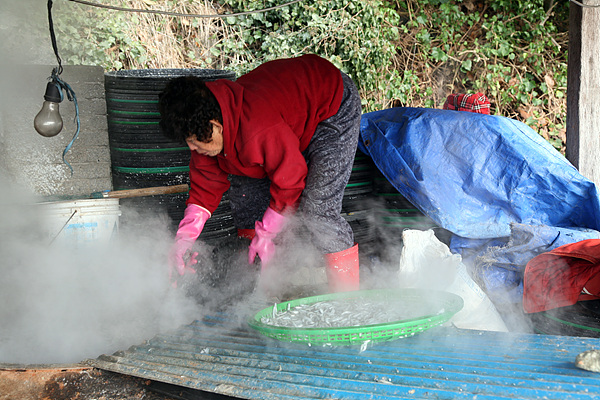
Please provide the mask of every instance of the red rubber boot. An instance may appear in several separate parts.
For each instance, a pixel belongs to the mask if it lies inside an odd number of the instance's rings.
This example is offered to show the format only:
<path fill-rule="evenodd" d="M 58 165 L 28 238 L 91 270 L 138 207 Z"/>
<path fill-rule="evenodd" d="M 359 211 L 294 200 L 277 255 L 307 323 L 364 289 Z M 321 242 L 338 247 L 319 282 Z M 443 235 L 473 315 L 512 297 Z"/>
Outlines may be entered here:
<path fill-rule="evenodd" d="M 335 253 L 326 254 L 325 257 L 327 265 L 326 269 L 329 291 L 336 292 L 359 290 L 360 286 L 359 273 L 359 267 L 358 244 L 348 249 Z"/>

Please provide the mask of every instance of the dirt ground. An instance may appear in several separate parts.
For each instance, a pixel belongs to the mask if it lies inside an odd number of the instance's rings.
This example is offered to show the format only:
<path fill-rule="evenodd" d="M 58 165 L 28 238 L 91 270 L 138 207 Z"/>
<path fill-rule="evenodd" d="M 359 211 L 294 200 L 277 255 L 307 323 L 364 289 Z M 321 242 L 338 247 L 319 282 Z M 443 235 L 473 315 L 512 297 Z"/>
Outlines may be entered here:
<path fill-rule="evenodd" d="M 178 396 L 172 397 L 158 392 L 152 388 L 153 382 L 147 380 L 84 366 L 68 366 L 53 368 L 0 369 L 0 400 L 110 400 L 133 399 L 156 400 L 174 400 L 183 398 Z"/>

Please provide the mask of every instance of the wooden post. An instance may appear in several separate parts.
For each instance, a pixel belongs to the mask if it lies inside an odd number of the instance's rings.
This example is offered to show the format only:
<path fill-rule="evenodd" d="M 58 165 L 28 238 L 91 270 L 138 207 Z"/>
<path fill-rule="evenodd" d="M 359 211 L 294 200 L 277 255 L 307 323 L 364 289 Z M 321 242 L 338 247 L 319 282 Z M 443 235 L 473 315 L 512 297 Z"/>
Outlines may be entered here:
<path fill-rule="evenodd" d="M 584 176 L 600 187 L 600 0 L 577 0 L 585 6 L 570 3 L 569 27 L 567 110 L 567 136 L 566 155 L 568 159 L 580 172 Z"/>

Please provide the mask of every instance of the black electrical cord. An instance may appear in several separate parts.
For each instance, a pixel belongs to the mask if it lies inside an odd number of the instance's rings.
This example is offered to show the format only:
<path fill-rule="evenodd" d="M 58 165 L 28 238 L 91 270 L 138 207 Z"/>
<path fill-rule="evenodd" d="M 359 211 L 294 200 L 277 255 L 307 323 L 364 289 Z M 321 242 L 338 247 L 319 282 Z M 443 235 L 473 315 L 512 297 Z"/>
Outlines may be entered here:
<path fill-rule="evenodd" d="M 52 14 L 52 10 L 53 2 L 52 0 L 48 0 L 47 9 L 48 7 L 48 12 L 49 28 L 51 39 L 53 49 L 58 62 L 58 66 L 56 70 L 56 74 L 59 75 L 63 72 L 62 61 L 58 53 L 58 50 L 56 40 L 53 23 Z"/>
<path fill-rule="evenodd" d="M 246 15 L 254 13 L 260 13 L 280 8 L 303 1 L 304 0 L 293 0 L 283 4 L 262 9 L 228 14 L 194 14 L 180 13 L 157 10 L 147 10 L 113 6 L 82 0 L 69 0 L 69 1 L 85 5 L 119 11 L 156 14 L 180 17 L 205 18 L 213 18 L 232 17 Z M 568 0 L 571 2 L 583 8 L 595 8 L 600 7 L 600 4 L 594 5 L 584 4 L 576 0 Z"/>
<path fill-rule="evenodd" d="M 293 0 L 280 5 L 257 10 L 225 14 L 193 14 L 170 12 L 169 11 L 137 9 L 113 6 L 82 0 L 69 0 L 69 1 L 90 6 L 102 8 L 119 11 L 142 13 L 156 14 L 180 17 L 203 18 L 218 18 L 239 16 L 265 12 L 273 10 L 294 4 L 304 0 Z"/>
<path fill-rule="evenodd" d="M 53 0 L 48 0 L 47 9 L 48 7 L 48 14 L 49 28 L 52 46 L 58 63 L 58 66 L 53 69 L 50 78 L 51 82 L 59 88 L 60 94 L 62 100 L 62 91 L 66 92 L 68 100 L 74 103 L 76 115 L 75 117 L 76 123 L 76 131 L 72 139 L 65 148 L 62 154 L 63 161 L 69 168 L 72 176 L 73 174 L 73 169 L 69 162 L 65 158 L 77 137 L 80 131 L 80 126 L 79 109 L 76 95 L 74 91 L 68 83 L 61 79 L 60 75 L 62 74 L 63 70 L 62 61 L 59 55 L 55 33 L 53 23 L 52 12 Z"/>
<path fill-rule="evenodd" d="M 569 0 L 573 3 L 581 7 L 586 8 L 595 8 L 600 7 L 600 4 L 594 5 L 584 4 L 578 1 L 574 0 Z"/>

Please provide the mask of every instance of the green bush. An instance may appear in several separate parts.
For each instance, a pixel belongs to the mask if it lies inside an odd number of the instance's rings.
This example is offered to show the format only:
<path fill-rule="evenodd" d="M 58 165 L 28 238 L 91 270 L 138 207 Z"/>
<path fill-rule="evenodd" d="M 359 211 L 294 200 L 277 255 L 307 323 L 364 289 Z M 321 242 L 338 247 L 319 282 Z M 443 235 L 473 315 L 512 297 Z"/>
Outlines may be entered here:
<path fill-rule="evenodd" d="M 227 19 L 227 23 L 242 29 L 242 42 L 222 42 L 218 48 L 219 53 L 237 53 L 246 62 L 231 67 L 241 73 L 267 60 L 310 52 L 325 56 L 354 78 L 363 94 L 364 111 L 371 111 L 395 105 L 431 107 L 441 107 L 448 94 L 481 91 L 491 99 L 493 113 L 522 120 L 538 131 L 558 149 L 564 151 L 566 106 L 566 22 L 568 18 L 568 3 L 561 4 L 556 10 L 544 11 L 543 0 L 526 1 L 514 0 L 485 1 L 477 0 L 408 0 L 391 3 L 377 0 L 359 1 L 339 1 L 308 0 L 272 12 Z M 221 0 L 235 12 L 274 5 L 275 0 L 263 1 Z"/>
<path fill-rule="evenodd" d="M 319 54 L 331 61 L 354 79 L 363 95 L 365 110 L 369 111 L 386 107 L 390 96 L 394 91 L 392 84 L 399 72 L 393 68 L 394 42 L 398 36 L 399 19 L 397 13 L 384 2 L 379 0 L 358 1 L 336 0 L 308 0 L 264 13 L 259 13 L 227 18 L 226 23 L 241 28 L 240 32 L 242 41 L 227 41 L 219 44 L 218 51 L 227 54 L 237 54 L 242 62 L 229 67 L 242 74 L 265 61 L 277 58 L 298 56 L 307 53 Z M 282 2 L 279 0 L 255 1 L 232 0 L 223 0 L 234 12 L 268 7 Z"/>
<path fill-rule="evenodd" d="M 445 0 L 408 0 L 399 4 L 398 12 L 406 22 L 402 27 L 398 44 L 400 64 L 406 66 L 405 70 L 418 77 L 418 83 L 421 89 L 415 96 L 398 96 L 400 105 L 441 107 L 448 93 L 483 92 L 491 99 L 492 113 L 522 120 L 535 129 L 558 149 L 564 152 L 565 142 L 567 63 L 567 42 L 568 2 L 561 3 L 551 10 L 544 10 L 543 0 L 526 1 L 514 0 L 483 1 L 477 0 L 449 1 Z M 430 96 L 422 96 L 426 88 L 433 88 Z M 395 86 L 402 87 L 403 81 Z"/>
<path fill-rule="evenodd" d="M 563 152 L 565 144 L 568 2 L 557 3 L 553 9 L 545 11 L 542 0 L 395 0 L 305 0 L 271 11 L 224 18 L 212 30 L 204 29 L 207 23 L 215 24 L 214 20 L 177 18 L 157 20 L 138 18 L 137 14 L 109 11 L 71 3 L 61 5 L 56 18 L 60 51 L 67 63 L 103 65 L 106 69 L 139 68 L 225 68 L 242 74 L 268 60 L 310 53 L 316 53 L 330 60 L 355 80 L 361 92 L 365 112 L 396 106 L 433 107 L 440 108 L 448 94 L 481 91 L 491 99 L 493 113 L 524 121 Z M 255 10 L 282 4 L 284 0 L 218 0 L 225 13 Z M 173 38 L 162 49 L 138 36 L 142 29 L 153 29 Z M 199 3 L 189 0 L 144 0 L 145 7 L 182 7 L 187 10 Z M 120 0 L 119 5 L 140 7 L 139 0 Z M 149 27 L 139 26 L 156 23 Z"/>
<path fill-rule="evenodd" d="M 110 70 L 132 67 L 123 62 L 125 55 L 133 53 L 135 58 L 142 58 L 143 54 L 141 43 L 136 43 L 131 40 L 130 30 L 127 21 L 128 15 L 103 9 L 90 7 L 75 3 L 57 2 L 53 12 L 55 23 L 57 42 L 60 54 L 65 64 L 78 65 L 98 65 Z"/>

